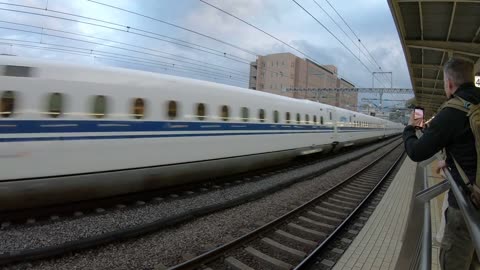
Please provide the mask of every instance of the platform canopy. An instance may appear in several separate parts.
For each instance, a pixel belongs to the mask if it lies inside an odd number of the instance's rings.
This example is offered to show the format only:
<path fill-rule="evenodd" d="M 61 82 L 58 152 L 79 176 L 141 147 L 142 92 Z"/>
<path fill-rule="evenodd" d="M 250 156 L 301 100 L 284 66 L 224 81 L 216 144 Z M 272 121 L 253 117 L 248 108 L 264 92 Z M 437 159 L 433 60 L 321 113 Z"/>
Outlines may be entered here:
<path fill-rule="evenodd" d="M 388 0 L 405 54 L 417 105 L 425 108 L 427 119 L 437 112 L 439 107 L 446 99 L 444 91 L 442 65 L 452 56 L 462 57 L 480 65 L 480 0 Z"/>

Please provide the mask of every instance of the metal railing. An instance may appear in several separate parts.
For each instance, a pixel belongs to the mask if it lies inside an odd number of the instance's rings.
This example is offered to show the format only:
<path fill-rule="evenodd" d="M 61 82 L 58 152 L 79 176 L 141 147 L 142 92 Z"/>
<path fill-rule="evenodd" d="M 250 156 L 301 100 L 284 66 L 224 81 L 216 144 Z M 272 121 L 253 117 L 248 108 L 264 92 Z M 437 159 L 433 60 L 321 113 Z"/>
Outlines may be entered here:
<path fill-rule="evenodd" d="M 404 240 L 405 241 L 396 269 L 413 269 L 430 270 L 432 262 L 432 236 L 431 223 L 430 200 L 450 189 L 456 200 L 463 216 L 471 237 L 478 258 L 480 261 L 480 211 L 475 208 L 461 184 L 454 179 L 447 168 L 443 168 L 442 170 L 447 179 L 433 186 L 428 187 L 428 183 L 427 166 L 441 157 L 437 156 L 417 164 L 417 170 L 416 178 L 417 185 L 423 186 L 423 190 L 416 193 L 412 199 L 414 200 L 410 210 L 409 223 L 413 223 L 414 217 L 418 217 L 419 212 L 423 212 L 423 220 L 421 226 L 409 225 L 407 228 L 407 234 L 405 238 L 409 238 L 418 239 L 418 241 Z M 414 254 L 409 253 L 407 249 L 415 250 Z"/>

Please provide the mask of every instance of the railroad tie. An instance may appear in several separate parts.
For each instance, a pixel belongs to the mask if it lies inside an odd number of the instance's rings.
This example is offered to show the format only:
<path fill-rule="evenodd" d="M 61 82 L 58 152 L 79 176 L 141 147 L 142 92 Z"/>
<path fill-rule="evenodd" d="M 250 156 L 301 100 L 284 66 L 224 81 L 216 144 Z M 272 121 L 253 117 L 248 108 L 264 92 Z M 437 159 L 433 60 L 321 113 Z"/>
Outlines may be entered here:
<path fill-rule="evenodd" d="M 346 213 L 350 213 L 353 209 L 352 207 L 347 207 L 330 203 L 331 202 L 324 201 L 326 202 L 322 202 L 321 205 L 328 209 L 331 209 L 340 212 Z"/>
<path fill-rule="evenodd" d="M 302 238 L 284 231 L 282 230 L 279 230 L 275 231 L 275 233 L 276 235 L 281 237 L 281 238 L 291 242 L 299 244 L 304 246 L 307 248 L 312 248 L 316 246 L 317 244 L 316 242 L 306 239 Z"/>
<path fill-rule="evenodd" d="M 286 256 L 299 260 L 303 259 L 307 254 L 305 252 L 289 247 L 277 242 L 275 240 L 266 237 L 261 239 L 262 243 L 264 244 L 274 251 Z"/>
<path fill-rule="evenodd" d="M 291 230 L 298 234 L 308 238 L 311 240 L 318 241 L 326 237 L 326 235 L 325 233 L 314 230 L 307 228 L 304 227 L 294 223 L 289 223 L 288 226 L 289 230 Z"/>
<path fill-rule="evenodd" d="M 326 208 L 325 208 L 321 206 L 316 206 L 315 209 L 316 210 L 321 214 L 330 216 L 338 218 L 339 217 L 343 218 L 342 219 L 347 216 L 347 214 L 343 212 L 340 212 Z"/>
<path fill-rule="evenodd" d="M 232 269 L 237 270 L 256 270 L 252 268 L 238 260 L 233 257 L 229 257 L 225 259 L 225 263 Z"/>
<path fill-rule="evenodd" d="M 342 222 L 342 220 L 337 218 L 328 216 L 312 211 L 309 211 L 305 214 L 308 216 L 312 219 L 317 221 L 324 222 L 331 225 L 336 226 Z"/>
<path fill-rule="evenodd" d="M 300 220 L 305 223 L 308 224 L 321 228 L 322 230 L 326 230 L 330 231 L 336 228 L 334 226 L 324 223 L 316 221 L 315 221 L 304 216 L 300 216 L 299 219 Z"/>
<path fill-rule="evenodd" d="M 290 264 L 272 257 L 266 254 L 265 254 L 258 250 L 250 246 L 244 249 L 247 253 L 251 255 L 259 261 L 260 263 L 269 267 L 268 269 L 285 270 L 289 270 L 294 267 Z"/>

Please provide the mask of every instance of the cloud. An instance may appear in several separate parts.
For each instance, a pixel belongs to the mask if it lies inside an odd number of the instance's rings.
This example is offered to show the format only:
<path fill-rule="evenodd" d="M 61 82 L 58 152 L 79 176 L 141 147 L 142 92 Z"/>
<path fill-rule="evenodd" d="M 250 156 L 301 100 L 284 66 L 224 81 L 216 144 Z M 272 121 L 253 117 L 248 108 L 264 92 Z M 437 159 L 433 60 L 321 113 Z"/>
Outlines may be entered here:
<path fill-rule="evenodd" d="M 36 16 L 0 11 L 0 15 L 6 20 L 62 30 L 109 39 L 155 50 L 144 50 L 116 43 L 76 37 L 99 43 L 95 44 L 44 36 L 44 42 L 48 42 L 122 54 L 165 62 L 174 62 L 158 56 L 181 59 L 164 53 L 179 55 L 215 65 L 237 70 L 249 74 L 249 65 L 238 61 L 250 62 L 255 60 L 255 56 L 243 51 L 187 31 L 181 30 L 156 21 L 95 4 L 85 0 L 77 1 L 49 0 L 49 9 L 96 18 L 121 25 L 125 25 L 181 39 L 206 47 L 213 48 L 216 52 L 200 47 L 196 50 L 158 40 L 161 37 L 148 34 L 155 38 L 149 38 L 95 26 Z M 367 87 L 371 85 L 371 76 L 360 63 L 327 32 L 291 1 L 263 0 L 265 1 L 223 0 L 205 0 L 248 21 L 303 51 L 322 64 L 333 64 L 339 68 L 340 74 L 357 85 Z M 100 1 L 177 24 L 211 36 L 260 55 L 282 52 L 291 52 L 300 57 L 304 56 L 262 33 L 198 1 L 189 1 L 161 2 L 157 1 L 99 0 Z M 381 0 L 366 0 L 353 8 L 351 1 L 339 0 L 332 3 L 350 24 L 377 60 L 383 69 L 394 72 L 394 87 L 409 87 L 410 83 L 403 54 L 387 4 Z M 332 31 L 357 54 L 358 50 L 318 8 L 312 1 L 298 1 L 314 14 Z M 14 50 L 19 54 L 30 56 L 56 58 L 72 60 L 77 58 L 89 64 L 90 58 L 57 52 L 28 49 L 18 47 Z M 102 60 L 95 63 L 164 72 L 176 73 L 160 67 L 138 65 Z M 29 34 L 22 34 L 12 31 L 0 30 L 0 37 L 14 36 L 25 39 L 38 41 L 41 35 Z M 11 1 L 12 2 L 44 8 L 45 1 Z M 223 56 L 223 54 L 239 56 L 242 60 L 233 61 Z M 334 13 L 324 1 L 316 0 L 333 15 Z M 200 74 L 195 75 L 182 72 L 177 75 L 202 78 Z M 223 80 L 223 82 L 247 87 L 247 83 L 230 82 Z M 201 68 L 199 66 L 177 62 L 178 65 Z M 129 50 L 116 49 L 110 46 L 128 48 Z M 53 32 L 45 31 L 45 33 L 66 35 Z M 110 24 L 93 22 L 104 25 L 114 26 Z M 38 10 L 34 12 L 49 13 Z M 4 50 L 9 51 L 7 45 Z"/>

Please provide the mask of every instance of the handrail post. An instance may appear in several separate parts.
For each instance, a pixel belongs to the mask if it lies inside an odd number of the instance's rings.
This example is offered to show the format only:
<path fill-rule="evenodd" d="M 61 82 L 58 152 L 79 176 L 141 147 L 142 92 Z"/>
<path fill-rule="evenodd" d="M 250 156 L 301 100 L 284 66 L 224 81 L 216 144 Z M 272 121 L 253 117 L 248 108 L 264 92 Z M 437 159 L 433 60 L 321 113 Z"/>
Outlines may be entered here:
<path fill-rule="evenodd" d="M 429 199 L 424 202 L 424 215 L 423 219 L 422 238 L 420 261 L 419 270 L 430 270 L 432 261 L 432 245 L 431 220 L 430 203 Z M 426 166 L 422 166 L 424 178 L 424 188 L 427 189 L 428 187 L 428 178 Z"/>

